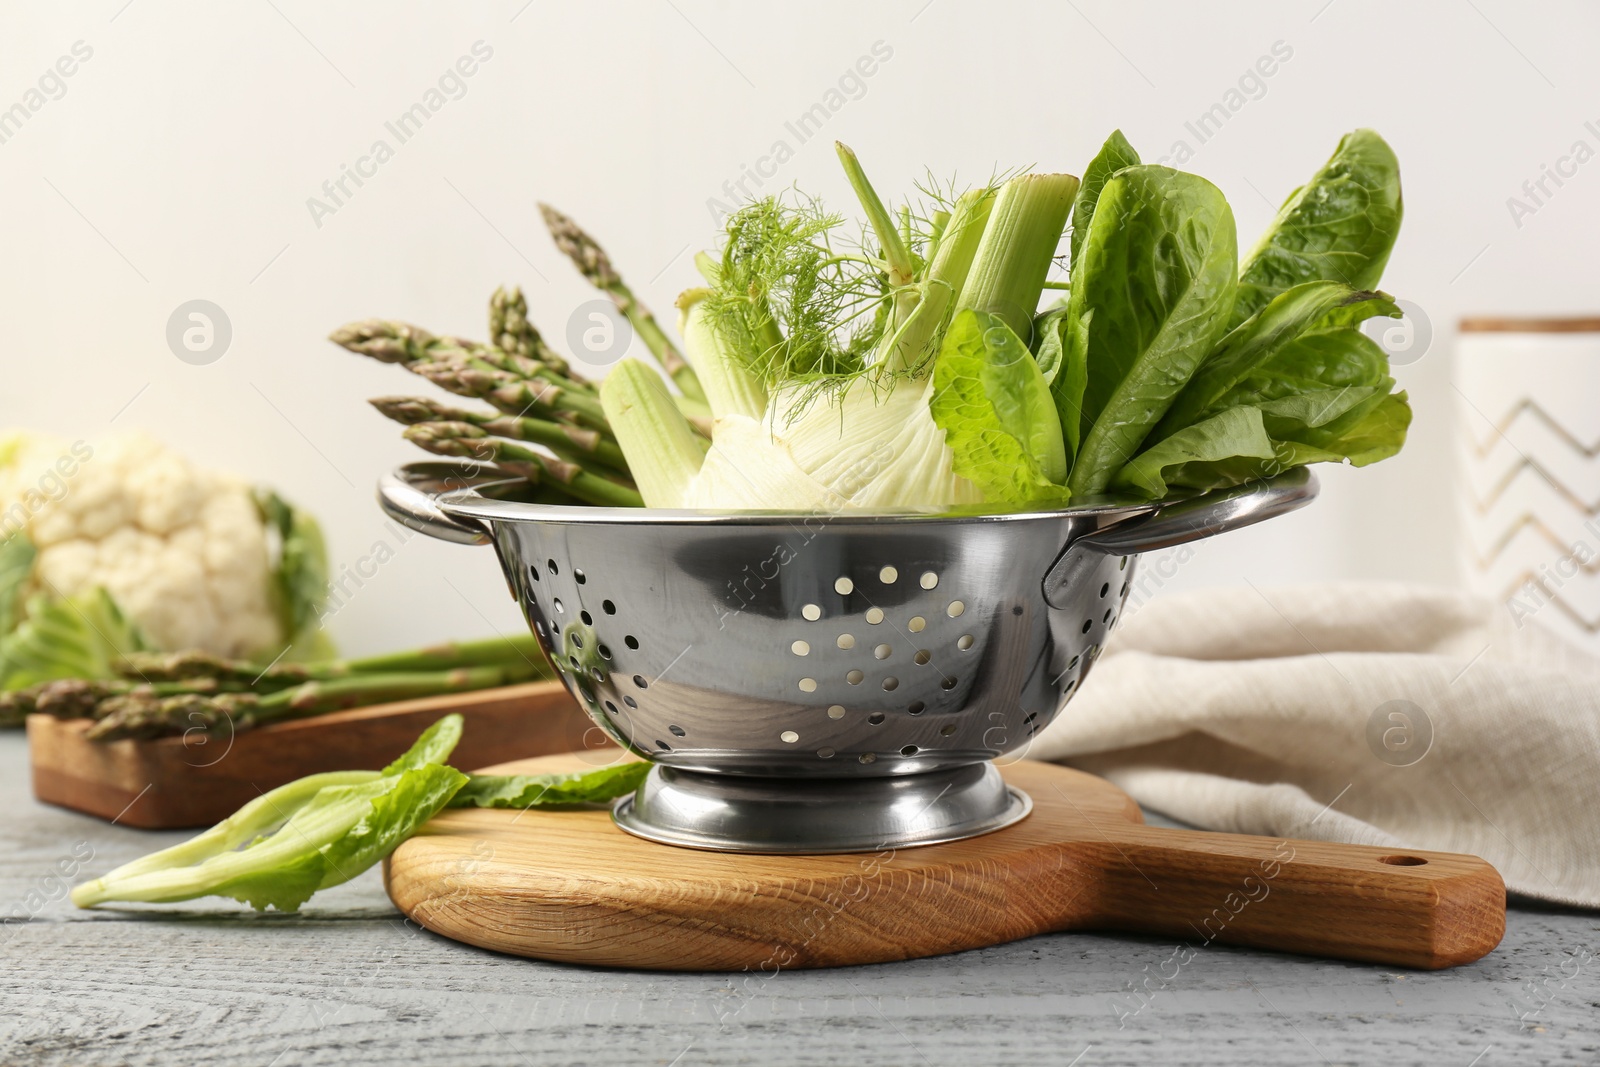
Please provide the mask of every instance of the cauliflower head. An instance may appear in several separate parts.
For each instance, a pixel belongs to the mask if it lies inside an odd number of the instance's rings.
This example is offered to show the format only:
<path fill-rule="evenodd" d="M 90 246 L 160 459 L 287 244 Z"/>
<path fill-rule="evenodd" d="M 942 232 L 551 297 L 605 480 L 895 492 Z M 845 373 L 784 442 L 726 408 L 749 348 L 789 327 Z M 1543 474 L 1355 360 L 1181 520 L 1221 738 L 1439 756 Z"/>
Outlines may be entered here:
<path fill-rule="evenodd" d="M 233 475 L 198 467 L 144 433 L 132 432 L 96 440 L 71 442 L 40 434 L 14 433 L 0 440 L 0 537 L 24 532 L 38 552 L 22 596 L 72 597 L 102 586 L 140 629 L 149 643 L 163 650 L 200 649 L 233 658 L 275 652 L 291 640 L 273 563 L 276 535 L 251 486 Z"/>

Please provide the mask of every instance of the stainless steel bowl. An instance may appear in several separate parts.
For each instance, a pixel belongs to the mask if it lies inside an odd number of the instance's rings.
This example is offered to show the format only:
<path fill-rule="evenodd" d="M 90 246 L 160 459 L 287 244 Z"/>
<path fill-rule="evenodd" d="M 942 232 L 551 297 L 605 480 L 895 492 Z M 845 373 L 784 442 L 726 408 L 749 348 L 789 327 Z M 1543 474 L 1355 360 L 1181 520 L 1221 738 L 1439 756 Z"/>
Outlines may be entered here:
<path fill-rule="evenodd" d="M 1006 788 L 990 760 L 1025 747 L 1081 686 L 1129 596 L 1138 554 L 1214 535 L 1299 508 L 1316 494 L 1316 480 L 1302 468 L 1244 486 L 1157 505 L 1109 499 L 1053 511 L 969 511 L 813 514 L 700 512 L 540 505 L 516 500 L 516 486 L 472 461 L 408 464 L 380 483 L 380 504 L 398 522 L 448 541 L 493 545 L 528 622 L 575 697 L 611 738 L 657 764 L 637 794 L 619 803 L 614 817 L 625 830 L 650 839 L 692 847 L 755 852 L 836 852 L 935 843 L 995 830 L 1027 815 L 1028 798 Z"/>

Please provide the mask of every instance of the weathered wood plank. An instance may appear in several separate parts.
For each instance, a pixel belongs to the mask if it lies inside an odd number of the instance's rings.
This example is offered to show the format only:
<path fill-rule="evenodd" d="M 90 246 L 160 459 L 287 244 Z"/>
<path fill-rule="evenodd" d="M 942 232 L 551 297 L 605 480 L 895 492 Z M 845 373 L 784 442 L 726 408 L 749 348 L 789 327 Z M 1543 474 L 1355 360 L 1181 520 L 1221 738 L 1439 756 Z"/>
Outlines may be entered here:
<path fill-rule="evenodd" d="M 516 959 L 468 948 L 408 926 L 387 902 L 374 872 L 318 897 L 302 916 L 255 916 L 246 909 L 201 900 L 181 909 L 80 913 L 62 899 L 49 900 L 50 871 L 80 843 L 95 849 L 85 873 L 96 873 L 183 836 L 132 831 L 35 804 L 28 792 L 22 739 L 0 736 L 0 914 L 25 916 L 0 930 L 0 1062 L 52 1064 L 387 1064 L 412 1061 L 446 1065 L 641 1064 L 691 1063 L 1066 1064 L 1090 1045 L 1080 1065 L 1179 1063 L 1279 1066 L 1286 1063 L 1470 1064 L 1594 1063 L 1600 1053 L 1600 915 L 1524 906 L 1512 908 L 1503 945 L 1481 962 L 1446 972 L 1413 972 L 1216 947 L 1202 949 L 1163 986 L 1161 975 L 1174 946 L 1161 939 L 1081 934 L 1044 937 L 952 956 L 869 967 L 750 976 L 602 971 Z M 1131 989 L 1143 979 L 1151 991 L 1143 1005 Z"/>

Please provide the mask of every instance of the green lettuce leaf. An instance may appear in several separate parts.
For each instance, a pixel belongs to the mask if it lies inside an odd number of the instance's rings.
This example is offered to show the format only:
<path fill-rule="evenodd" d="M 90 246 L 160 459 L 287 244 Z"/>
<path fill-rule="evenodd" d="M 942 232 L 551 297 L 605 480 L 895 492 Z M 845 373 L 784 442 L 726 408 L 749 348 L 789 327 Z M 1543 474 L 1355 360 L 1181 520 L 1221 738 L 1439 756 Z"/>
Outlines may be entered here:
<path fill-rule="evenodd" d="M 464 730 L 464 718 L 459 714 L 452 713 L 442 717 L 423 732 L 408 750 L 385 768 L 382 773 L 386 776 L 391 776 L 432 764 L 443 764 L 458 744 Z"/>
<path fill-rule="evenodd" d="M 330 573 L 325 540 L 319 524 L 310 514 L 292 505 L 274 492 L 265 488 L 255 491 L 256 501 L 264 522 L 274 534 L 277 546 L 276 559 L 270 578 L 273 603 L 284 638 L 291 646 L 284 658 L 294 661 L 308 661 L 332 658 L 336 654 L 333 644 L 321 627 L 321 616 L 326 605 Z M 267 654 L 277 656 L 280 650 L 272 649 Z"/>
<path fill-rule="evenodd" d="M 1344 136 L 1332 157 L 1308 183 L 1292 193 L 1243 265 L 1230 326 L 1244 322 L 1279 294 L 1299 284 L 1312 280 L 1340 281 L 1358 291 L 1376 288 L 1399 232 L 1403 211 L 1398 161 L 1389 145 L 1374 130 L 1360 129 Z"/>
<path fill-rule="evenodd" d="M 1354 291 L 1340 282 L 1315 281 L 1297 285 L 1276 296 L 1258 312 L 1226 334 L 1173 403 L 1152 435 L 1157 441 L 1216 412 L 1242 402 L 1230 393 L 1249 377 L 1256 374 L 1259 388 L 1283 377 L 1283 367 L 1272 366 L 1277 354 L 1332 314 L 1341 312 L 1341 324 L 1355 317 L 1350 307 L 1370 308 L 1369 314 L 1398 312 L 1391 299 L 1380 293 Z M 1321 376 L 1301 374 L 1319 381 Z"/>
<path fill-rule="evenodd" d="M 1294 394 L 1329 388 L 1354 387 L 1392 388 L 1393 380 L 1388 373 L 1387 356 L 1373 340 L 1355 328 L 1310 331 L 1289 342 L 1270 360 L 1234 385 L 1216 404 L 1220 407 L 1247 403 L 1256 404 Z"/>
<path fill-rule="evenodd" d="M 1033 333 L 1037 347 L 1036 356 L 1042 376 L 1049 387 L 1062 432 L 1064 448 L 1069 470 L 1077 453 L 1081 440 L 1082 400 L 1087 378 L 1087 367 L 1084 361 L 1086 345 L 1069 345 L 1068 332 L 1070 324 L 1065 303 L 1037 317 Z"/>
<path fill-rule="evenodd" d="M 1345 460 L 1358 468 L 1393 456 L 1403 447 L 1412 417 L 1407 395 L 1404 391 L 1382 396 L 1377 403 L 1367 408 L 1354 410 L 1322 427 L 1314 428 L 1296 436 L 1301 443 L 1336 458 Z"/>
<path fill-rule="evenodd" d="M 1068 359 L 1079 359 L 1088 370 L 1082 406 L 1086 430 L 1068 482 L 1074 494 L 1100 493 L 1135 453 L 1221 336 L 1233 303 L 1236 283 L 1236 249 L 1233 214 L 1219 189 L 1199 177 L 1163 167 L 1142 165 L 1121 169 L 1103 186 L 1075 272 L 1068 304 Z"/>
<path fill-rule="evenodd" d="M 1231 474 L 1243 474 L 1237 482 L 1263 477 L 1276 472 L 1262 462 L 1277 459 L 1277 450 L 1265 427 L 1261 410 L 1249 407 L 1236 407 L 1184 428 L 1147 449 L 1120 469 L 1113 484 L 1117 488 L 1137 493 L 1153 499 L 1164 496 L 1172 485 L 1183 483 L 1171 477 L 1173 469 L 1183 470 L 1191 465 L 1224 461 L 1252 460 L 1254 465 L 1234 462 L 1227 468 Z"/>
<path fill-rule="evenodd" d="M 1412 414 L 1405 393 L 1387 394 L 1380 389 L 1339 416 L 1317 427 L 1296 426 L 1292 428 L 1299 439 L 1273 439 L 1273 456 L 1269 461 L 1247 454 L 1254 449 L 1240 449 L 1242 455 L 1210 460 L 1198 455 L 1188 462 L 1163 469 L 1158 482 L 1146 477 L 1143 485 L 1202 490 L 1227 487 L 1274 475 L 1290 468 L 1320 462 L 1348 462 L 1355 466 L 1364 466 L 1395 455 L 1403 446 Z M 1236 408 L 1223 415 L 1255 409 Z M 1263 417 L 1269 428 L 1275 419 Z"/>
<path fill-rule="evenodd" d="M 1098 200 L 1105 184 L 1119 170 L 1140 164 L 1141 160 L 1135 150 L 1118 128 L 1109 136 L 1100 150 L 1085 169 L 1079 190 L 1072 209 L 1072 222 L 1069 267 L 1075 271 L 1081 249 L 1086 239 Z"/>
<path fill-rule="evenodd" d="M 112 901 L 173 902 L 214 895 L 234 898 L 259 909 L 297 910 L 314 892 L 343 883 L 375 865 L 443 808 L 469 779 L 462 773 L 443 764 L 462 732 L 461 715 L 447 715 L 422 734 L 410 750 L 383 771 L 312 776 L 277 788 L 192 840 L 138 860 L 73 890 L 71 899 L 81 908 Z"/>
<path fill-rule="evenodd" d="M 1020 338 L 997 315 L 969 309 L 958 314 L 949 325 L 935 366 L 930 410 L 954 454 L 954 471 L 979 486 L 987 501 L 1065 500 L 1066 455 L 1060 419 L 1038 364 Z"/>
<path fill-rule="evenodd" d="M 18 531 L 0 543 L 0 637 L 11 633 L 17 624 L 20 615 L 21 601 L 21 592 L 30 575 L 38 552 L 30 539 L 24 532 Z"/>
<path fill-rule="evenodd" d="M 630 761 L 586 772 L 513 776 L 473 775 L 451 801 L 450 807 L 565 809 L 602 804 L 635 791 L 651 768 L 650 763 Z"/>
<path fill-rule="evenodd" d="M 69 598 L 51 598 L 41 594 L 30 598 L 24 621 L 0 641 L 0 689 L 18 689 L 53 679 L 72 678 L 95 680 L 115 677 L 112 662 L 128 653 L 146 650 L 149 646 L 136 625 L 124 615 L 108 592 L 99 587 Z"/>

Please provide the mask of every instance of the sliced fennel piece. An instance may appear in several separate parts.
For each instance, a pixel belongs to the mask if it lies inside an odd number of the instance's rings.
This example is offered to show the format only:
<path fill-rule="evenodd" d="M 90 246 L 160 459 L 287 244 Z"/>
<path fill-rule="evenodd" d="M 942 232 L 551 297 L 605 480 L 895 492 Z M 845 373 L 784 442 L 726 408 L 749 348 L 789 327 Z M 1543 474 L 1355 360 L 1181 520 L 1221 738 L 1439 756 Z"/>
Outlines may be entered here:
<path fill-rule="evenodd" d="M 683 506 L 684 490 L 699 470 L 706 457 L 689 422 L 680 411 L 660 375 L 639 360 L 624 359 L 601 381 L 600 402 L 622 449 L 628 458 L 630 470 L 647 507 L 673 508 Z"/>

